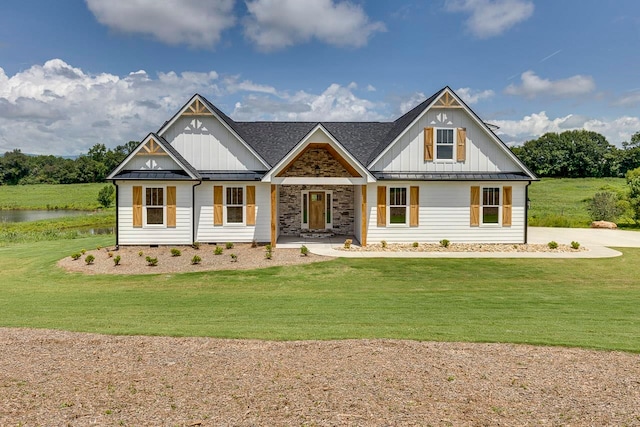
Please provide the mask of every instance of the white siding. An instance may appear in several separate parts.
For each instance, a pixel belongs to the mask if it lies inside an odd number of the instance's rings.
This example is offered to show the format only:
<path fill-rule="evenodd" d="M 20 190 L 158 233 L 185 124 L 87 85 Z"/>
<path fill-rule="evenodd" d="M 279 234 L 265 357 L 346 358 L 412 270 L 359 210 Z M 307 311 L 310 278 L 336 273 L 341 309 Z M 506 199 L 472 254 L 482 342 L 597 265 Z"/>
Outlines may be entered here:
<path fill-rule="evenodd" d="M 173 125 L 162 135 L 190 164 L 198 170 L 263 170 L 266 168 L 253 153 L 231 132 L 219 121 L 214 116 L 184 116 L 177 119 Z"/>
<path fill-rule="evenodd" d="M 176 163 L 171 157 L 167 156 L 149 155 L 137 154 L 125 165 L 124 170 L 182 170 L 183 168 Z"/>
<path fill-rule="evenodd" d="M 123 245 L 147 245 L 156 244 L 160 245 L 181 244 L 192 244 L 192 238 L 192 183 L 158 182 L 146 182 L 117 181 L 118 189 L 118 244 Z M 144 202 L 144 187 L 157 187 L 176 186 L 176 228 L 170 228 L 153 226 L 137 228 L 133 228 L 133 188 L 137 185 L 143 186 L 143 204 Z M 166 190 L 165 192 L 165 204 L 166 202 Z M 165 225 L 166 223 L 166 211 L 165 213 Z"/>
<path fill-rule="evenodd" d="M 382 239 L 388 242 L 405 243 L 417 242 L 426 243 L 436 243 L 445 238 L 452 242 L 483 243 L 524 243 L 526 183 L 504 182 L 422 182 L 418 183 L 414 182 L 391 182 L 377 183 L 386 187 L 420 185 L 419 196 L 420 202 L 418 227 L 400 226 L 377 227 L 377 185 L 369 185 L 367 195 L 368 227 L 367 243 L 379 243 Z M 501 187 L 505 185 L 512 186 L 512 226 L 506 227 L 491 225 L 470 227 L 470 186 Z"/>
<path fill-rule="evenodd" d="M 432 109 L 428 111 L 375 163 L 369 169 L 373 171 L 398 172 L 507 172 L 521 171 L 521 169 L 487 133 L 485 129 L 479 126 L 471 116 L 463 109 Z M 430 161 L 424 161 L 424 127 L 455 128 L 466 128 L 466 161 L 462 162 L 438 160 Z M 446 113 L 446 120 L 438 120 L 438 116 Z"/>
<path fill-rule="evenodd" d="M 250 242 L 254 240 L 261 242 L 270 242 L 270 185 L 266 183 L 254 182 L 239 182 L 208 182 L 196 187 L 196 240 L 200 242 L 209 243 L 240 242 Z M 254 185 L 256 189 L 256 226 L 236 225 L 229 225 L 213 226 L 213 189 L 214 185 L 229 186 L 241 186 Z M 246 219 L 246 192 L 245 194 L 245 221 Z M 223 203 L 225 197 L 223 191 Z"/>

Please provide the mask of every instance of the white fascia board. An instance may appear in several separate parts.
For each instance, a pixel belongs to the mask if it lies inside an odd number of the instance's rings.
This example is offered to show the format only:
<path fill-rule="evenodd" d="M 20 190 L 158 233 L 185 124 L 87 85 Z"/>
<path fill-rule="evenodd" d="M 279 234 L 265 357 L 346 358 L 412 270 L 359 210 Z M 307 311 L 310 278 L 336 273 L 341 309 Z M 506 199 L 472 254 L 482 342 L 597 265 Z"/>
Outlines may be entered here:
<path fill-rule="evenodd" d="M 342 157 L 347 159 L 350 165 L 358 171 L 365 177 L 367 182 L 375 182 L 376 178 L 370 173 L 368 169 L 358 162 L 324 127 L 322 124 L 318 124 L 303 137 L 299 143 L 282 159 L 272 168 L 265 175 L 262 179 L 263 182 L 273 182 L 275 175 L 283 169 L 293 159 L 305 149 L 307 145 L 311 143 L 309 139 L 317 130 L 321 130 L 330 140 L 330 144 Z"/>
<path fill-rule="evenodd" d="M 241 144 L 242 144 L 267 168 L 271 167 L 267 162 L 226 123 L 216 112 L 211 110 L 208 105 L 209 101 L 205 99 L 200 94 L 195 94 L 173 118 L 162 126 L 160 130 L 156 133 L 160 136 L 163 136 L 167 129 L 173 125 L 183 114 L 196 99 L 199 99 L 200 101 L 215 118 L 231 133 L 236 137 Z"/>

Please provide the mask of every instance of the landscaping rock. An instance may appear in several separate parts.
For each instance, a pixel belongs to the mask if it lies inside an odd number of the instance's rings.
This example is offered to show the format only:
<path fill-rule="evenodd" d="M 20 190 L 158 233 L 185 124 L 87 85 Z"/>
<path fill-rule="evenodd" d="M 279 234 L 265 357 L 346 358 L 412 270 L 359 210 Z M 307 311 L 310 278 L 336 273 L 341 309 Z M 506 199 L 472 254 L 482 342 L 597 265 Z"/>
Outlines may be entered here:
<path fill-rule="evenodd" d="M 593 221 L 591 224 L 591 228 L 613 229 L 617 229 L 617 225 L 615 223 L 607 221 Z"/>

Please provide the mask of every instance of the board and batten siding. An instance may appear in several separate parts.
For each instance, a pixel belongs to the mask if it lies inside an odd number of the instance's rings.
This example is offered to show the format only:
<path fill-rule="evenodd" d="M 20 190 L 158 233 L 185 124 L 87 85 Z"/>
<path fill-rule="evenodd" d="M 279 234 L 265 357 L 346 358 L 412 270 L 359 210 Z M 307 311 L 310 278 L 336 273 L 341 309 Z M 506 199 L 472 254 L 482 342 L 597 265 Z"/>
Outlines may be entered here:
<path fill-rule="evenodd" d="M 430 109 L 374 164 L 369 169 L 373 171 L 392 172 L 408 171 L 415 172 L 509 172 L 520 171 L 521 167 L 516 164 L 492 138 L 485 129 L 481 127 L 462 109 Z M 425 161 L 424 134 L 425 128 L 446 128 L 451 129 L 466 128 L 466 149 L 465 161 L 438 160 Z M 446 114 L 447 118 L 444 124 L 438 121 L 437 114 Z"/>
<path fill-rule="evenodd" d="M 377 184 L 368 184 L 367 195 L 368 201 L 375 201 L 367 204 L 367 244 L 378 243 L 383 240 L 392 243 L 410 243 L 414 242 L 429 243 L 437 243 L 444 238 L 454 243 L 524 243 L 526 183 L 514 182 L 440 182 L 434 181 L 418 183 L 414 181 L 400 182 L 384 181 L 386 188 L 397 186 L 419 186 L 419 223 L 417 227 L 388 225 L 384 227 L 377 226 Z M 470 190 L 472 186 L 489 187 L 512 186 L 512 225 L 508 227 L 497 225 L 470 226 Z"/>
<path fill-rule="evenodd" d="M 233 181 L 235 182 L 206 182 L 196 188 L 195 194 L 196 204 L 196 240 L 204 243 L 249 242 L 255 240 L 259 242 L 269 242 L 271 221 L 270 212 L 270 184 L 255 181 L 243 182 Z M 214 225 L 214 186 L 222 186 L 223 211 L 224 211 L 225 193 L 224 188 L 228 186 L 237 187 L 255 186 L 255 225 L 232 224 Z M 247 200 L 247 195 L 245 190 L 244 197 L 244 216 L 246 224 Z"/>
<path fill-rule="evenodd" d="M 218 120 L 212 116 L 184 116 L 179 118 L 162 135 L 196 170 L 217 170 L 228 171 L 262 170 L 266 168 L 253 153 L 231 132 Z"/>
<path fill-rule="evenodd" d="M 118 245 L 151 245 L 192 244 L 192 183 L 153 181 L 136 182 L 126 181 L 116 181 L 118 188 Z M 144 211 L 144 187 L 165 187 L 165 205 L 167 201 L 166 186 L 176 186 L 176 227 L 166 227 L 166 211 L 165 215 L 165 227 L 151 226 L 133 227 L 133 189 L 134 185 L 143 187 L 142 195 Z"/>

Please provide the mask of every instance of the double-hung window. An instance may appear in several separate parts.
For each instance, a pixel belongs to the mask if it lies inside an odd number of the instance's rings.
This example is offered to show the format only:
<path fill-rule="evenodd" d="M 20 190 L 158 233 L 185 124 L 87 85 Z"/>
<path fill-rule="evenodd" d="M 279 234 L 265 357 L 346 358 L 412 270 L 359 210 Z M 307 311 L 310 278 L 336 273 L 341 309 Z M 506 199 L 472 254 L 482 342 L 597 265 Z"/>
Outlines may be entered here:
<path fill-rule="evenodd" d="M 482 224 L 499 224 L 500 200 L 500 187 L 484 187 L 482 190 Z"/>
<path fill-rule="evenodd" d="M 164 225 L 164 188 L 160 187 L 147 187 L 145 196 L 146 220 L 146 225 Z"/>
<path fill-rule="evenodd" d="M 436 129 L 436 159 L 441 160 L 454 160 L 454 129 Z"/>
<path fill-rule="evenodd" d="M 407 214 L 408 207 L 407 188 L 405 187 L 389 187 L 389 224 L 406 224 L 408 215 Z"/>
<path fill-rule="evenodd" d="M 226 223 L 243 223 L 243 208 L 244 202 L 243 187 L 226 187 Z"/>

